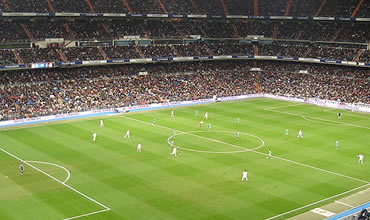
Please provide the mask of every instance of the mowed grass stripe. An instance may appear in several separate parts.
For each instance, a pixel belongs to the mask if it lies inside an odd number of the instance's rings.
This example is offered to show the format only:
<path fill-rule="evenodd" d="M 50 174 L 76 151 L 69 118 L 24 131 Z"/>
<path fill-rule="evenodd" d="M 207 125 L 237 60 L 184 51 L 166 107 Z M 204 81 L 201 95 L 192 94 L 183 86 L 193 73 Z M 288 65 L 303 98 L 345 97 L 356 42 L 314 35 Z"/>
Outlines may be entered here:
<path fill-rule="evenodd" d="M 368 165 L 358 166 L 354 153 L 365 151 L 368 134 L 350 127 L 327 125 L 306 121 L 301 117 L 266 111 L 269 107 L 288 106 L 277 110 L 288 110 L 298 108 L 297 112 L 318 114 L 322 109 L 304 105 L 290 106 L 295 103 L 276 101 L 268 99 L 251 100 L 201 105 L 175 109 L 175 118 L 170 118 L 170 109 L 128 114 L 126 116 L 146 121 L 150 124 L 139 123 L 119 116 L 104 118 L 105 128 L 99 129 L 99 118 L 57 125 L 49 125 L 38 128 L 30 128 L 21 141 L 17 141 L 17 136 L 23 136 L 23 129 L 18 130 L 9 138 L 0 133 L 0 139 L 13 148 L 15 152 L 62 164 L 70 169 L 72 176 L 69 182 L 75 187 L 110 207 L 111 211 L 91 216 L 87 219 L 264 219 L 360 186 L 360 182 L 275 159 L 269 160 L 263 155 L 252 153 L 244 153 L 228 155 L 214 155 L 180 151 L 183 155 L 175 158 L 169 154 L 167 138 L 172 135 L 172 130 L 151 125 L 153 118 L 157 118 L 157 124 L 183 131 L 207 131 L 199 126 L 199 120 L 212 124 L 212 130 L 228 130 L 249 133 L 262 137 L 267 145 L 258 151 L 266 153 L 268 147 L 272 148 L 273 154 L 333 171 L 360 178 L 366 178 Z M 236 143 L 234 135 L 204 133 L 203 136 L 230 143 Z M 184 142 L 211 148 L 214 143 L 195 137 L 186 136 Z M 337 135 L 342 136 L 343 149 L 339 152 L 335 152 L 333 139 Z M 240 183 L 242 169 L 248 169 L 250 181 L 246 183 Z M 295 137 L 300 128 L 304 131 L 305 138 L 301 141 Z M 143 153 L 137 153 L 135 149 L 138 142 L 143 142 Z M 128 139 L 122 138 L 127 129 L 131 130 L 132 137 Z M 98 132 L 97 142 L 92 143 L 92 132 Z M 290 131 L 289 139 L 285 140 L 284 132 L 287 127 Z M 205 111 L 209 111 L 209 119 L 204 121 L 203 116 Z M 236 125 L 235 120 L 239 116 L 241 120 L 240 125 Z M 32 136 L 37 139 L 36 143 L 30 144 Z M 199 116 L 195 118 L 195 110 L 199 110 Z"/>

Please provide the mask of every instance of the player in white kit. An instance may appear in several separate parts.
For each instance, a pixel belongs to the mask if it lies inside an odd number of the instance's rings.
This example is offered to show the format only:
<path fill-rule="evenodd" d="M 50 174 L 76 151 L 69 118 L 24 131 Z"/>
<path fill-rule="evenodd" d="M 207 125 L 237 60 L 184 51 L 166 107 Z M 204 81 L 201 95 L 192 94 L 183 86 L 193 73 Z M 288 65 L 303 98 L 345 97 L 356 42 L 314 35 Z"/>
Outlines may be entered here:
<path fill-rule="evenodd" d="M 172 118 L 176 117 L 174 115 L 174 110 L 171 110 L 171 118 Z"/>
<path fill-rule="evenodd" d="M 303 138 L 303 134 L 302 130 L 299 130 L 297 137 L 299 138 Z"/>
<path fill-rule="evenodd" d="M 140 142 L 137 146 L 137 152 L 141 152 L 142 150 L 142 144 Z"/>
<path fill-rule="evenodd" d="M 124 138 L 130 138 L 130 130 L 127 130 L 124 136 Z"/>
<path fill-rule="evenodd" d="M 204 117 L 204 119 L 208 119 L 208 112 L 205 112 Z"/>
<path fill-rule="evenodd" d="M 265 158 L 269 159 L 267 158 L 273 159 L 272 152 L 270 148 L 268 150 L 268 156 Z"/>
<path fill-rule="evenodd" d="M 173 147 L 171 154 L 172 156 L 173 154 L 176 158 L 177 154 L 177 147 Z"/>
<path fill-rule="evenodd" d="M 95 142 L 96 141 L 97 133 L 95 133 L 97 132 L 93 133 L 93 141 Z"/>
<path fill-rule="evenodd" d="M 364 162 L 364 155 L 360 154 L 357 156 L 359 158 L 358 162 L 361 164 L 365 163 Z"/>
<path fill-rule="evenodd" d="M 104 121 L 102 120 L 100 120 L 100 128 L 104 128 Z"/>
<path fill-rule="evenodd" d="M 241 181 L 245 181 L 244 180 L 248 181 L 248 173 L 245 169 L 242 173 L 242 177 Z"/>
<path fill-rule="evenodd" d="M 335 143 L 335 147 L 338 152 L 339 150 L 339 146 L 340 148 L 339 141 L 336 141 Z"/>

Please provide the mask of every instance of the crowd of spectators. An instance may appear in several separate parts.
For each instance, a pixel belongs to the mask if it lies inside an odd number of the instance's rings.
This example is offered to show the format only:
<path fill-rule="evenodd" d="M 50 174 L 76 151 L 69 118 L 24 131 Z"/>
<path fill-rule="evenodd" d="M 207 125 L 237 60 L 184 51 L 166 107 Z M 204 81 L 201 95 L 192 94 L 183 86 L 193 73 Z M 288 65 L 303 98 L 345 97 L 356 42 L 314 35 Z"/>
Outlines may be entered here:
<path fill-rule="evenodd" d="M 142 19 L 138 18 L 126 19 L 101 20 L 85 19 L 58 19 L 42 18 L 42 19 L 14 21 L 4 20 L 0 21 L 0 42 L 4 42 L 30 41 L 22 26 L 23 24 L 31 34 L 35 40 L 40 40 L 48 38 L 60 38 L 76 40 L 108 40 L 124 38 L 126 36 L 139 36 L 143 38 L 161 39 L 172 38 L 185 38 L 190 35 L 199 35 L 204 38 L 236 38 L 233 26 L 237 29 L 240 37 L 244 38 L 250 35 L 261 35 L 267 38 L 318 41 L 355 42 L 362 43 L 370 42 L 370 24 L 367 22 L 359 23 L 337 22 L 321 22 L 313 21 L 299 22 L 287 21 L 235 20 L 231 21 L 221 20 L 182 20 L 154 19 Z M 274 30 L 276 30 L 276 36 L 274 36 Z"/>
<path fill-rule="evenodd" d="M 16 50 L 21 59 L 22 59 L 23 63 L 27 63 L 46 62 L 51 62 L 60 61 L 60 59 L 55 49 L 49 48 L 28 48 L 26 49 L 20 49 Z"/>
<path fill-rule="evenodd" d="M 128 8 L 123 4 L 122 0 L 90 0 L 94 8 L 96 13 L 128 13 Z"/>
<path fill-rule="evenodd" d="M 68 61 L 75 61 L 80 60 L 80 61 L 99 60 L 103 60 L 104 58 L 102 54 L 99 51 L 97 47 L 69 47 L 71 48 L 67 48 L 64 50 L 63 51 Z"/>
<path fill-rule="evenodd" d="M 24 42 L 29 40 L 26 34 L 23 30 L 20 22 L 15 22 L 7 20 L 4 20 L 0 19 L 0 43 L 13 42 Z"/>
<path fill-rule="evenodd" d="M 104 52 L 109 59 L 129 59 L 141 58 L 135 47 L 136 46 L 108 46 L 110 47 L 106 47 L 102 48 Z"/>
<path fill-rule="evenodd" d="M 231 55 L 248 56 L 253 55 L 310 58 L 330 60 L 355 61 L 370 62 L 369 51 L 360 46 L 337 44 L 326 44 L 298 42 L 279 41 L 275 41 L 271 43 L 261 43 L 257 44 L 221 41 L 196 41 L 191 43 L 170 45 L 166 44 L 129 46 L 104 46 L 99 48 L 95 46 L 72 47 L 64 48 L 59 47 L 57 48 L 52 47 L 46 48 L 35 48 L 15 49 L 23 63 L 50 62 L 60 61 L 64 58 L 59 54 L 57 50 L 65 55 L 66 61 L 74 61 L 79 60 L 84 61 L 110 59 L 127 59 L 165 57 L 180 57 L 203 56 L 214 56 Z M 0 61 L 3 65 L 6 64 L 16 63 L 16 58 L 12 51 L 8 50 L 0 50 Z"/>
<path fill-rule="evenodd" d="M 174 51 L 173 46 L 169 45 L 164 45 L 158 46 L 152 45 L 149 45 L 145 46 L 140 46 L 139 48 L 142 53 L 146 58 L 161 57 L 173 57 L 174 55 Z"/>
<path fill-rule="evenodd" d="M 355 69 L 326 66 L 320 66 L 317 68 L 310 68 L 308 73 L 299 73 L 298 69 L 288 69 L 290 66 L 281 66 L 282 68 L 275 67 L 269 71 L 266 71 L 263 75 L 263 86 L 262 86 L 264 93 L 268 93 L 280 95 L 308 98 L 319 98 L 321 99 L 338 101 L 348 103 L 363 103 L 370 104 L 370 82 L 369 80 L 370 74 L 367 69 L 363 70 L 360 69 L 358 73 Z"/>
<path fill-rule="evenodd" d="M 264 61 L 259 62 L 247 61 L 231 61 L 210 62 L 192 62 L 165 64 L 146 64 L 92 67 L 85 68 L 39 70 L 25 70 L 13 72 L 2 72 L 0 79 L 0 115 L 3 120 L 62 113 L 67 113 L 105 107 L 120 107 L 148 103 L 156 103 L 172 101 L 201 99 L 215 96 L 229 96 L 256 93 L 259 88 L 255 85 L 260 85 L 262 89 L 260 92 L 306 98 L 318 98 L 353 103 L 365 103 L 370 104 L 370 73 L 365 69 L 351 67 Z M 258 72 L 251 71 L 251 67 L 260 67 L 262 71 Z M 139 75 L 139 72 L 147 72 L 149 75 Z M 299 73 L 304 69 L 309 73 Z"/>
<path fill-rule="evenodd" d="M 162 1 L 165 6 L 168 13 L 181 14 L 198 14 L 197 11 L 197 9 L 192 6 L 190 0 L 177 1 L 169 0 L 162 0 Z"/>
<path fill-rule="evenodd" d="M 67 12 L 80 13 L 85 13 L 90 12 L 90 10 L 85 0 L 50 0 L 56 12 L 62 12 L 69 13 Z M 28 1 L 34 1 L 32 0 L 25 0 Z"/>
<path fill-rule="evenodd" d="M 18 63 L 16 58 L 13 53 L 10 49 L 3 49 L 5 50 L 0 50 L 0 65 L 14 65 Z"/>
<path fill-rule="evenodd" d="M 273 16 L 271 15 L 281 16 L 285 15 L 292 16 L 325 16 L 350 17 L 358 4 L 359 0 L 327 0 L 321 9 L 323 0 L 308 0 L 292 1 L 290 7 L 288 7 L 289 0 L 259 0 L 255 10 L 254 0 L 224 0 L 228 13 L 234 15 L 246 15 Z M 161 7 L 157 0 L 126 0 L 128 7 L 120 0 L 89 0 L 95 12 L 116 13 L 125 13 L 129 12 L 128 6 L 136 14 L 147 13 L 157 14 L 166 12 Z M 201 14 L 224 15 L 225 11 L 220 0 L 162 0 L 161 2 L 168 13 L 183 14 Z M 50 12 L 47 1 L 41 0 L 13 0 L 7 1 L 7 6 L 0 4 L 0 11 L 21 12 Z M 92 12 L 86 0 L 50 0 L 52 6 L 56 12 L 64 12 L 87 13 Z M 357 17 L 369 17 L 368 12 L 370 8 L 370 1 L 364 1 L 358 12 Z"/>

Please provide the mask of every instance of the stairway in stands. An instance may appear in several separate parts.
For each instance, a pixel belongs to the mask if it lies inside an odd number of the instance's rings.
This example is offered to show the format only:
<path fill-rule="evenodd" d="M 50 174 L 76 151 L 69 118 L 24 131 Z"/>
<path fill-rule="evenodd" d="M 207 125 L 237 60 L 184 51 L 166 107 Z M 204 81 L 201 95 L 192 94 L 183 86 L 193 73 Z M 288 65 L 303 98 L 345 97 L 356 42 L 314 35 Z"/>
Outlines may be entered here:
<path fill-rule="evenodd" d="M 360 58 L 362 55 L 363 54 L 364 54 L 366 50 L 365 49 L 361 49 L 355 57 L 354 57 L 353 61 L 358 62 L 359 62 Z"/>
<path fill-rule="evenodd" d="M 58 49 L 56 49 L 56 51 L 59 57 L 63 62 L 67 62 L 68 60 L 64 53 L 60 50 Z"/>
<path fill-rule="evenodd" d="M 26 34 L 30 42 L 33 42 L 34 40 L 33 36 L 32 35 L 25 24 L 21 23 L 20 25 L 21 25 L 23 30 Z"/>
<path fill-rule="evenodd" d="M 290 10 L 294 0 L 289 0 L 287 5 L 285 9 L 284 16 L 289 16 Z"/>
<path fill-rule="evenodd" d="M 277 24 L 275 24 L 273 28 L 272 38 L 275 39 L 279 38 L 278 37 L 279 29 L 279 25 Z"/>
<path fill-rule="evenodd" d="M 314 15 L 315 17 L 319 16 L 319 15 L 321 11 L 325 6 L 327 4 L 327 0 L 323 0 L 319 8 Z"/>
<path fill-rule="evenodd" d="M 258 56 L 259 54 L 258 46 L 255 44 L 253 45 L 254 55 L 254 56 Z"/>
<path fill-rule="evenodd" d="M 365 0 L 360 0 L 358 3 L 351 16 L 353 18 L 354 16 L 355 18 L 360 8 L 364 1 Z"/>
<path fill-rule="evenodd" d="M 342 27 L 340 28 L 339 28 L 333 36 L 331 40 L 332 41 L 336 41 L 339 35 L 340 35 L 344 28 Z"/>
<path fill-rule="evenodd" d="M 142 52 L 138 46 L 135 46 L 135 48 L 137 52 L 140 56 L 141 58 L 145 58 L 145 57 Z"/>
<path fill-rule="evenodd" d="M 18 63 L 19 64 L 23 64 L 24 62 L 23 61 L 17 52 L 16 49 L 12 49 L 14 50 L 11 50 L 16 58 Z"/>
<path fill-rule="evenodd" d="M 105 31 L 106 33 L 110 35 L 111 39 L 114 40 L 114 37 L 112 33 L 108 27 L 105 23 L 99 23 Z"/>
<path fill-rule="evenodd" d="M 100 53 L 103 58 L 104 56 L 105 61 L 106 60 L 110 59 L 108 57 L 101 47 L 97 47 L 99 52 Z"/>
<path fill-rule="evenodd" d="M 258 0 L 254 0 L 253 2 L 254 8 L 254 16 L 259 16 L 259 9 L 258 6 L 259 8 L 259 4 Z"/>
<path fill-rule="evenodd" d="M 55 13 L 56 12 L 51 1 L 52 0 L 46 0 L 48 8 L 50 11 L 50 12 Z"/>
<path fill-rule="evenodd" d="M 73 40 L 76 40 L 76 35 L 71 29 L 67 23 L 66 23 L 63 25 L 65 29 L 69 34 Z"/>
<path fill-rule="evenodd" d="M 224 0 L 219 0 L 221 4 L 224 11 L 224 13 L 226 16 L 230 14 L 228 10 L 227 6 Z M 234 33 L 234 37 L 239 38 L 240 36 L 238 29 L 235 23 L 233 23 L 232 26 Z"/>
<path fill-rule="evenodd" d="M 160 7 L 165 14 L 168 14 L 168 12 L 164 4 L 161 0 L 157 0 L 158 3 Z"/>
<path fill-rule="evenodd" d="M 132 14 L 133 12 L 133 11 L 129 4 L 126 0 L 122 0 L 123 4 L 125 5 L 128 10 L 128 12 Z"/>
<path fill-rule="evenodd" d="M 90 0 L 85 0 L 86 3 L 89 8 L 91 13 L 96 13 L 95 9 Z"/>
<path fill-rule="evenodd" d="M 2 0 L 2 2 L 6 10 L 7 11 L 11 11 L 8 3 L 7 0 Z"/>
<path fill-rule="evenodd" d="M 189 0 L 192 6 L 197 14 L 201 14 L 198 6 L 194 1 L 195 0 Z"/>

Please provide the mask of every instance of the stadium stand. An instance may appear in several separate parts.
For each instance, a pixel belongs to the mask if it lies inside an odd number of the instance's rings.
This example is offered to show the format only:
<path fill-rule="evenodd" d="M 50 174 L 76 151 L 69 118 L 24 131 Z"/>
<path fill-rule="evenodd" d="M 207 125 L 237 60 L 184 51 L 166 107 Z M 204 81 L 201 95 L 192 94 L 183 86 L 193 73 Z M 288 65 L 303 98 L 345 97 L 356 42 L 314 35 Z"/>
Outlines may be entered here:
<path fill-rule="evenodd" d="M 128 65 L 121 66 L 46 70 L 30 70 L 2 73 L 0 93 L 1 113 L 4 120 L 27 117 L 87 110 L 92 108 L 119 107 L 126 105 L 133 105 L 141 103 L 153 103 L 183 100 L 189 100 L 212 97 L 216 95 L 221 96 L 229 96 L 256 93 L 255 82 L 261 83 L 264 93 L 269 93 L 307 98 L 315 97 L 323 99 L 340 101 L 350 103 L 357 102 L 370 103 L 370 86 L 367 79 L 370 75 L 368 70 L 341 66 L 335 67 L 324 65 L 271 62 L 262 62 L 258 65 L 263 67 L 264 73 L 251 72 L 252 63 L 243 61 L 226 62 L 206 62 L 166 64 Z M 138 76 L 138 72 L 147 71 L 151 76 Z M 308 70 L 309 74 L 299 72 L 299 70 Z"/>
<path fill-rule="evenodd" d="M 162 13 L 189 14 L 203 14 L 224 15 L 226 14 L 270 16 L 274 15 L 279 16 L 324 16 L 349 17 L 368 17 L 368 12 L 370 8 L 370 1 L 364 1 L 360 4 L 361 1 L 353 0 L 344 1 L 340 0 L 310 0 L 292 1 L 284 0 L 280 1 L 266 0 L 260 0 L 256 1 L 250 0 L 245 1 L 235 0 L 225 0 L 221 1 L 217 0 L 208 1 L 198 0 L 188 0 L 184 1 L 178 0 L 173 1 L 165 0 L 158 1 L 156 0 L 145 1 L 139 0 L 128 0 L 124 1 L 118 0 L 110 0 L 106 1 L 100 0 L 66 0 L 62 1 L 50 0 L 13 0 L 0 3 L 0 11 L 9 12 L 37 12 L 41 13 L 46 12 L 73 12 L 84 13 L 95 12 L 118 13 L 151 13 L 155 14 Z"/>
<path fill-rule="evenodd" d="M 2 44 L 9 45 L 0 50 L 0 65 L 11 65 L 41 62 L 63 62 L 86 61 L 109 59 L 130 59 L 166 57 L 246 55 L 297 57 L 362 62 L 370 62 L 370 55 L 366 43 L 370 42 L 370 22 L 332 21 L 320 21 L 304 20 L 300 21 L 244 19 L 169 19 L 98 17 L 61 18 L 44 16 L 30 19 L 27 17 L 0 19 L 0 39 Z M 0 81 L 2 85 L 0 94 L 1 112 L 3 120 L 67 112 L 80 111 L 93 108 L 112 107 L 131 104 L 164 102 L 170 100 L 187 100 L 208 97 L 215 95 L 235 95 L 256 92 L 255 82 L 261 85 L 262 92 L 303 97 L 318 97 L 322 99 L 369 103 L 369 73 L 363 69 L 350 67 L 307 64 L 254 61 L 217 62 L 193 62 L 170 64 L 141 64 L 63 69 L 2 71 Z M 146 1 L 136 0 L 78 0 L 74 1 L 38 0 L 0 1 L 0 10 L 7 12 L 65 12 L 88 13 L 104 12 L 113 13 L 167 13 L 221 15 L 235 15 L 320 16 L 367 17 L 370 3 L 352 0 L 340 3 L 336 0 L 310 0 L 295 1 L 283 0 L 279 2 L 268 0 L 249 1 L 214 0 L 210 1 L 196 0 L 181 1 L 157 0 Z M 38 43 L 50 38 L 63 40 L 57 43 Z M 151 77 L 137 76 L 139 71 L 148 71 Z M 261 67 L 263 71 L 259 73 L 249 71 L 251 67 Z M 176 93 L 175 87 L 182 85 L 182 92 Z M 309 74 L 300 73 L 299 70 L 307 70 Z M 115 89 L 112 85 L 121 85 Z M 122 39 L 126 42 L 119 44 Z"/>

